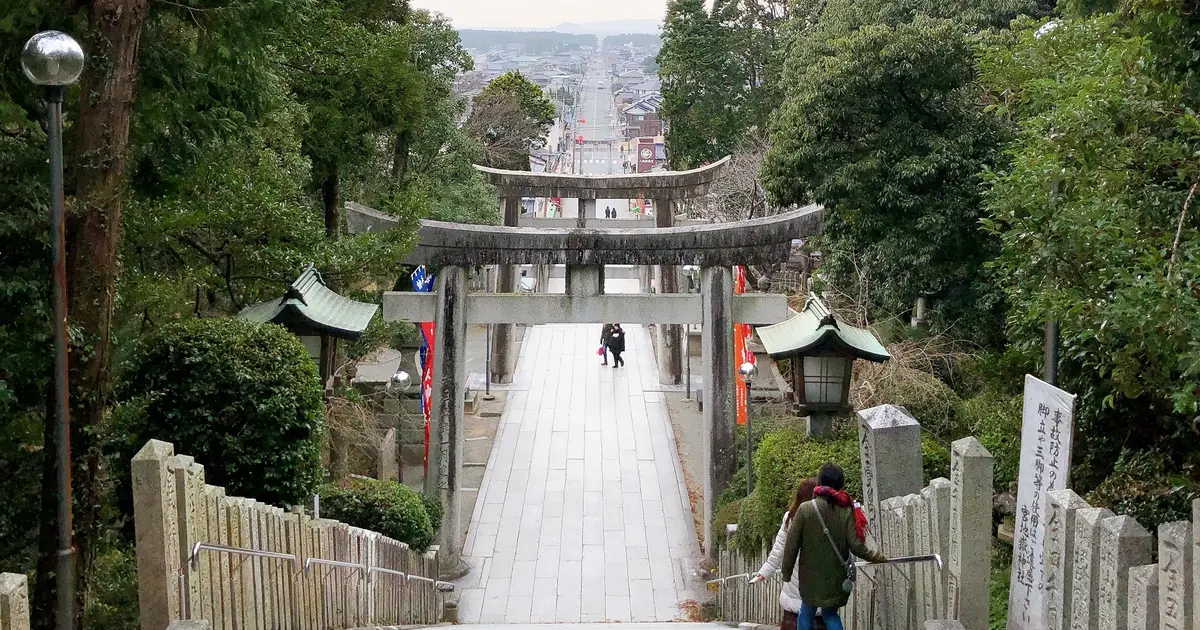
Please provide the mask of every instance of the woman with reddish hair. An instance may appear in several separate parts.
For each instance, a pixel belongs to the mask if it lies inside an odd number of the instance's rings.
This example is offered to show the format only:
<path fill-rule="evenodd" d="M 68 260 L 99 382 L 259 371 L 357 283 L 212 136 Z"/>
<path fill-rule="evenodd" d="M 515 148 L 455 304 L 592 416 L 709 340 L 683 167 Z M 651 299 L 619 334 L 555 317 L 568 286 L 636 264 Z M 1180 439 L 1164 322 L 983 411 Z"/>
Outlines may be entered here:
<path fill-rule="evenodd" d="M 783 557 L 789 527 L 799 507 L 812 499 L 817 482 L 815 478 L 803 479 L 798 485 L 794 497 L 785 513 L 770 553 L 763 565 L 749 580 L 751 584 L 760 582 L 772 576 L 780 570 L 780 563 Z M 797 586 L 796 575 L 792 580 L 784 584 L 781 590 L 779 601 L 783 611 L 783 618 L 780 626 L 781 630 L 796 630 L 798 614 L 802 603 Z"/>

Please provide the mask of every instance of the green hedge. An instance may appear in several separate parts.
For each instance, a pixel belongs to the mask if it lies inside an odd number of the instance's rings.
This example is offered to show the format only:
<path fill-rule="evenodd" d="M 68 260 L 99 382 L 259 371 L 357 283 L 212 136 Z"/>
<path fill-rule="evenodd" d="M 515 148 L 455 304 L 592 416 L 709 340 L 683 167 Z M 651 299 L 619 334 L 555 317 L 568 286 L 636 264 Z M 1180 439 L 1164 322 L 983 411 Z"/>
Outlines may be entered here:
<path fill-rule="evenodd" d="M 744 515 L 740 521 L 737 546 L 747 551 L 763 547 L 773 539 L 778 530 L 782 515 L 792 498 L 799 481 L 809 477 L 815 477 L 824 463 L 832 461 L 842 466 L 845 471 L 847 489 L 854 498 L 861 498 L 861 471 L 858 441 L 854 434 L 845 434 L 830 440 L 808 439 L 802 423 L 791 423 L 778 428 L 764 437 L 755 454 L 755 488 L 747 503 Z"/>
<path fill-rule="evenodd" d="M 967 429 L 964 435 L 973 435 L 995 457 L 994 488 L 997 492 L 1007 492 L 1013 482 L 1017 479 L 1020 460 L 1020 447 L 1023 399 L 1020 395 L 1013 396 L 987 392 L 961 402 L 959 412 Z"/>
<path fill-rule="evenodd" d="M 437 532 L 438 522 L 431 519 L 426 506 L 427 502 L 419 493 L 397 482 L 358 478 L 352 478 L 340 485 L 327 484 L 321 487 L 321 516 L 338 520 L 353 526 L 371 530 L 407 544 L 419 551 L 425 551 L 434 540 Z M 432 504 L 438 510 L 440 519 L 440 505 L 435 500 Z"/>
<path fill-rule="evenodd" d="M 193 456 L 205 466 L 207 483 L 224 487 L 230 495 L 248 497 L 273 505 L 307 504 L 324 477 L 320 453 L 324 430 L 324 402 L 317 367 L 298 338 L 280 326 L 230 318 L 191 319 L 162 326 L 139 340 L 123 369 L 117 389 L 119 407 L 113 417 L 118 436 L 116 440 L 115 475 L 123 505 L 129 506 L 129 460 L 150 438 L 173 442 L 177 452 Z"/>

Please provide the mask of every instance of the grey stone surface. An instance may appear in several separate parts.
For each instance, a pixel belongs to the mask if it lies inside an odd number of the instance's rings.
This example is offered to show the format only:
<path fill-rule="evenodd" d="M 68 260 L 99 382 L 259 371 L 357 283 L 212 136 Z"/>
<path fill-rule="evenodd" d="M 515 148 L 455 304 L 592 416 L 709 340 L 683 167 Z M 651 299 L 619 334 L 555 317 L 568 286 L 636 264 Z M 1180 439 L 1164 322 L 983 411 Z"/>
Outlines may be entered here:
<path fill-rule="evenodd" d="M 994 458 L 974 437 L 968 437 L 953 442 L 951 452 L 950 550 L 948 564 L 948 607 L 967 630 L 987 630 L 989 626 L 989 589 L 991 558 L 991 516 Z"/>
<path fill-rule="evenodd" d="M 1114 516 L 1112 512 L 1105 508 L 1083 508 L 1076 511 L 1074 554 L 1072 572 L 1072 595 L 1071 630 L 1096 630 L 1098 626 L 1098 561 L 1100 545 L 1100 525 L 1103 520 Z"/>
<path fill-rule="evenodd" d="M 514 336 L 513 326 L 508 323 L 501 323 L 493 327 L 491 357 L 491 378 L 494 383 L 508 383 L 512 379 Z M 496 266 L 495 291 L 501 294 L 511 294 L 516 292 L 518 269 L 506 263 Z M 521 212 L 520 197 L 501 197 L 501 208 L 504 226 L 512 227 L 517 225 Z M 397 318 L 389 318 L 386 311 L 387 295 L 385 294 L 384 318 L 393 321 Z M 410 319 L 407 321 L 431 321 L 428 319 Z"/>
<path fill-rule="evenodd" d="M 658 346 L 656 354 L 660 372 L 659 379 L 662 384 L 679 384 L 683 382 L 683 362 L 681 329 L 678 323 L 665 320 L 658 323 L 656 339 Z M 657 292 L 660 296 L 679 293 L 679 267 L 671 265 L 658 265 L 655 270 L 657 281 Z M 655 211 L 655 228 L 669 228 L 675 225 L 671 199 L 663 197 L 653 199 Z"/>
<path fill-rule="evenodd" d="M 711 333 L 704 336 L 702 353 L 703 361 L 702 375 L 704 387 L 701 397 L 705 432 L 707 436 L 704 460 L 707 466 L 704 484 L 704 541 L 709 559 L 715 559 L 715 533 L 716 499 L 732 479 L 736 465 L 734 431 L 736 416 L 734 387 L 736 387 L 732 308 L 732 269 L 728 266 L 702 268 L 701 283 L 703 303 L 703 328 Z"/>
<path fill-rule="evenodd" d="M 862 473 L 863 497 L 862 503 L 869 521 L 873 521 L 877 517 L 880 504 L 883 500 L 920 492 L 923 485 L 922 452 L 919 423 L 901 407 L 886 404 L 858 412 L 860 451 Z"/>
<path fill-rule="evenodd" d="M 956 620 L 927 620 L 923 626 L 923 630 L 965 630 L 965 629 L 962 623 Z"/>
<path fill-rule="evenodd" d="M 425 482 L 425 492 L 440 499 L 444 509 L 443 518 L 438 537 L 440 570 L 447 577 L 457 575 L 462 569 L 462 542 L 459 536 L 461 529 L 461 473 L 463 450 L 466 320 L 465 315 L 466 277 L 462 267 L 447 267 L 440 270 L 435 281 L 440 305 L 436 323 L 432 398 L 430 420 L 429 472 Z"/>
<path fill-rule="evenodd" d="M 678 619 L 680 600 L 701 599 L 687 572 L 701 554 L 664 396 L 657 392 L 657 371 L 647 329 L 636 325 L 627 327 L 626 368 L 602 367 L 594 349 L 600 326 L 563 324 L 530 328 L 522 347 L 515 378 L 528 383 L 526 390 L 509 392 L 464 549 L 473 571 L 457 582 L 462 623 L 580 622 L 586 619 L 628 622 Z"/>
<path fill-rule="evenodd" d="M 1159 566 L 1154 564 L 1133 567 L 1129 569 L 1129 600 L 1127 621 L 1129 630 L 1159 630 L 1160 624 L 1159 603 L 1160 599 L 1159 580 Z"/>
<path fill-rule="evenodd" d="M 951 483 L 947 478 L 935 478 L 922 491 L 923 495 L 928 494 L 930 510 L 930 536 L 934 551 L 943 559 L 943 563 L 949 563 L 949 548 Z M 948 570 L 944 568 L 935 575 L 937 594 L 935 616 L 944 617 L 948 615 L 947 600 L 947 590 Z"/>
<path fill-rule="evenodd" d="M 509 265 L 540 264 L 595 265 L 599 264 L 728 266 L 741 265 L 782 264 L 790 258 L 792 240 L 817 234 L 821 228 L 824 210 L 816 205 L 767 217 L 731 223 L 665 228 L 609 230 L 571 229 L 537 230 L 504 226 L 482 226 L 423 220 L 418 233 L 418 245 L 404 262 L 408 264 L 424 264 L 436 268 L 447 265 L 473 266 L 490 264 Z"/>
<path fill-rule="evenodd" d="M 1078 510 L 1091 507 L 1073 491 L 1068 489 L 1048 492 L 1046 496 L 1046 519 L 1044 545 L 1045 549 L 1043 611 L 1042 619 L 1049 630 L 1069 630 L 1071 626 L 1071 604 L 1075 533 L 1075 515 Z"/>
<path fill-rule="evenodd" d="M 378 451 L 377 468 L 377 478 L 381 480 L 394 481 L 399 481 L 399 468 L 397 428 L 389 428 L 381 440 Z"/>
<path fill-rule="evenodd" d="M 1193 628 L 1200 628 L 1200 606 L 1195 605 L 1200 598 L 1200 579 L 1196 578 L 1194 570 L 1195 562 L 1200 556 L 1200 550 L 1194 546 L 1192 551 L 1193 561 L 1193 597 L 1192 618 L 1191 623 Z M 1192 509 L 1193 545 L 1200 545 L 1200 499 L 1193 500 Z"/>
<path fill-rule="evenodd" d="M 1191 628 L 1193 609 L 1193 561 L 1194 546 L 1192 524 L 1186 520 L 1160 524 L 1158 528 L 1159 608 L 1161 619 L 1160 626 L 1162 630 L 1187 630 Z"/>
<path fill-rule="evenodd" d="M 728 156 L 712 164 L 688 171 L 611 175 L 602 174 L 594 175 L 516 171 L 475 166 L 502 195 L 521 197 L 555 197 L 585 199 L 685 199 L 705 195 L 711 183 L 730 162 Z"/>
<path fill-rule="evenodd" d="M 531 325 L 567 322 L 574 323 L 607 323 L 616 321 L 634 324 L 657 324 L 663 322 L 699 325 L 702 321 L 702 301 L 699 295 L 678 294 L 668 295 L 623 294 L 571 296 L 559 294 L 472 294 L 467 297 L 467 316 L 470 323 L 505 325 L 512 323 Z M 766 325 L 786 320 L 789 316 L 785 295 L 754 293 L 734 296 L 732 306 L 735 320 L 754 325 Z M 429 321 L 436 311 L 436 295 L 410 292 L 385 292 L 383 310 L 385 319 L 389 321 Z"/>
<path fill-rule="evenodd" d="M 610 229 L 651 228 L 656 227 L 656 217 L 636 216 L 630 218 L 611 219 L 592 217 L 587 218 L 585 227 L 589 229 Z M 524 228 L 553 229 L 569 229 L 577 227 L 578 221 L 576 217 L 539 217 L 528 215 L 522 215 L 517 226 Z M 709 224 L 713 221 L 696 219 L 676 220 L 676 225 L 686 226 Z"/>
<path fill-rule="evenodd" d="M 30 630 L 30 611 L 27 578 L 24 574 L 0 573 L 0 630 Z"/>
<path fill-rule="evenodd" d="M 1152 560 L 1153 536 L 1132 517 L 1121 515 L 1101 521 L 1100 526 L 1097 579 L 1098 626 L 1100 630 L 1124 630 L 1128 617 L 1128 572 L 1131 567 L 1147 564 Z"/>
<path fill-rule="evenodd" d="M 139 613 L 142 630 L 156 630 L 167 626 L 178 610 L 179 595 L 176 583 L 176 576 L 181 558 L 176 523 L 178 516 L 173 472 L 169 469 L 169 461 L 174 455 L 174 447 L 170 443 L 150 439 L 132 459 L 131 468 L 135 523 Z"/>

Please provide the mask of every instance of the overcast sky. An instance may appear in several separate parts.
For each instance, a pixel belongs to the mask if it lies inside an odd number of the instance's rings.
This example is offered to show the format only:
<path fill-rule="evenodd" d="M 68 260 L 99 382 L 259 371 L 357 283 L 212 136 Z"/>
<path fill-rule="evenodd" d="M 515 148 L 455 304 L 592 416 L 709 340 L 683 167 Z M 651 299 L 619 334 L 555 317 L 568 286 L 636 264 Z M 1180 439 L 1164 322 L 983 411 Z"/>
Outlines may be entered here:
<path fill-rule="evenodd" d="M 624 19 L 650 19 L 661 20 L 665 12 L 666 0 L 423 0 L 413 0 L 411 5 L 445 13 L 457 28 L 549 28 L 564 22 L 582 23 Z"/>

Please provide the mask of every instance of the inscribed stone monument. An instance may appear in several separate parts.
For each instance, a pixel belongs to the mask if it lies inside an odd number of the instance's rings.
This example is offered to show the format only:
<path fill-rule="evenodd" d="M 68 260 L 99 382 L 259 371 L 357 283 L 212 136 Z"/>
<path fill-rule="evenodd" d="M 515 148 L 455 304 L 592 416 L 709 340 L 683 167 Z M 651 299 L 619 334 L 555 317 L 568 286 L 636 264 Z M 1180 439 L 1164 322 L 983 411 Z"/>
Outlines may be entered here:
<path fill-rule="evenodd" d="M 1074 554 L 1071 585 L 1072 584 L 1070 630 L 1096 630 L 1098 626 L 1097 575 L 1101 522 L 1114 516 L 1112 512 L 1105 508 L 1085 508 L 1076 511 Z"/>
<path fill-rule="evenodd" d="M 960 621 L 967 630 L 987 630 L 989 626 L 989 584 L 991 561 L 991 517 L 994 458 L 973 436 L 952 442 L 951 456 L 950 546 L 948 580 L 948 599 L 949 615 Z"/>
<path fill-rule="evenodd" d="M 1193 553 L 1192 524 L 1186 520 L 1161 524 L 1158 529 L 1158 564 L 1160 571 L 1158 578 L 1160 623 L 1161 630 L 1190 630 L 1193 605 Z"/>
<path fill-rule="evenodd" d="M 1091 507 L 1071 489 L 1047 492 L 1046 496 L 1045 559 L 1044 567 L 1043 620 L 1048 630 L 1069 630 L 1070 619 L 1075 536 L 1075 515 L 1078 510 Z"/>
<path fill-rule="evenodd" d="M 1133 567 L 1129 569 L 1129 587 L 1128 624 L 1129 630 L 1156 630 L 1160 629 L 1159 618 L 1159 566 L 1152 564 Z"/>
<path fill-rule="evenodd" d="M 875 522 L 879 517 L 880 504 L 883 500 L 920 492 L 923 483 L 922 450 L 919 423 L 902 407 L 886 404 L 858 412 L 863 494 L 863 506 L 869 522 Z"/>
<path fill-rule="evenodd" d="M 1045 524 L 1045 493 L 1067 487 L 1069 479 L 1073 425 L 1074 396 L 1030 375 L 1026 375 L 1022 423 L 1021 448 L 1012 570 L 1010 581 L 1008 628 L 1012 630 L 1039 630 L 1046 625 L 1043 620 L 1043 572 L 1045 557 L 1043 535 Z"/>
<path fill-rule="evenodd" d="M 1152 560 L 1153 536 L 1131 517 L 1123 515 L 1103 520 L 1100 525 L 1099 548 L 1097 576 L 1098 630 L 1124 630 L 1128 619 L 1128 589 L 1129 569 L 1134 566 L 1147 564 Z"/>

